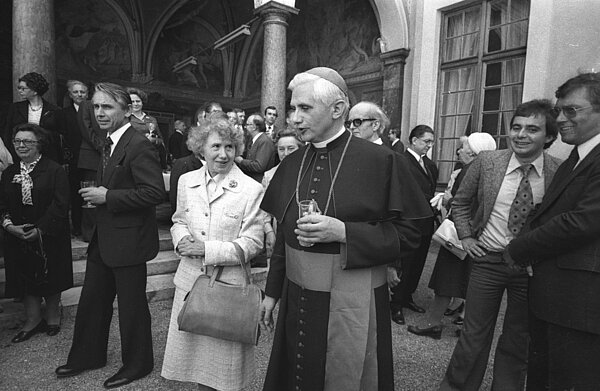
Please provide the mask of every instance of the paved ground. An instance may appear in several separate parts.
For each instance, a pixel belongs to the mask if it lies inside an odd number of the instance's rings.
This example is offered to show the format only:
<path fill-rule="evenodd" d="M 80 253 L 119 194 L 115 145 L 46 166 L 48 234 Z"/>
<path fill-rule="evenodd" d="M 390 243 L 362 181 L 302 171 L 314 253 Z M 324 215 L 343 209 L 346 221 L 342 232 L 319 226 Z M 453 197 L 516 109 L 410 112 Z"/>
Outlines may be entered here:
<path fill-rule="evenodd" d="M 54 337 L 49 337 L 44 334 L 36 335 L 30 340 L 20 344 L 11 344 L 10 339 L 19 331 L 17 327 L 0 329 L 0 390 L 103 390 L 102 383 L 116 372 L 120 366 L 120 344 L 116 319 L 113 319 L 107 366 L 98 370 L 87 372 L 74 378 L 57 380 L 53 370 L 58 366 L 64 364 L 70 346 L 74 323 L 75 307 L 64 310 L 61 333 Z M 435 390 L 444 372 L 457 340 L 455 333 L 456 327 L 446 320 L 447 326 L 444 330 L 442 339 L 438 341 L 429 338 L 417 337 L 407 332 L 405 328 L 392 323 L 395 376 L 396 390 L 408 391 Z M 121 390 L 196 390 L 194 385 L 164 380 L 160 375 L 171 306 L 171 301 L 152 303 L 150 307 L 153 321 L 154 339 L 155 370 L 151 375 L 125 387 Z M 259 367 L 253 384 L 245 391 L 254 391 L 261 390 L 272 341 L 271 335 L 263 335 L 256 351 Z M 415 297 L 416 302 L 428 306 L 434 296 L 426 286 L 430 275 L 437 250 L 432 249 L 421 281 L 421 285 Z M 407 324 L 415 323 L 418 319 L 417 315 L 406 310 Z M 490 380 L 489 369 L 482 390 L 489 390 Z M 497 334 L 502 321 L 498 321 Z"/>

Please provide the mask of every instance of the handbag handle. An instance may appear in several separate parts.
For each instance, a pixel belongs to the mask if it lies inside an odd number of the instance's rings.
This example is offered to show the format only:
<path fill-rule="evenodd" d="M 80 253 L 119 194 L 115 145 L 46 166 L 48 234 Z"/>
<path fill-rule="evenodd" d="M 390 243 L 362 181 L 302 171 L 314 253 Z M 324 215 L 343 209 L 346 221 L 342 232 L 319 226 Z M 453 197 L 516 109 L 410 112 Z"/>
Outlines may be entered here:
<path fill-rule="evenodd" d="M 250 277 L 247 269 L 245 265 L 245 255 L 242 249 L 238 243 L 232 242 L 237 253 L 240 265 L 244 273 L 244 288 L 251 284 Z M 210 279 L 209 286 L 212 287 L 215 281 L 219 279 L 224 268 L 224 266 L 216 266 L 212 274 Z M 215 272 L 216 269 L 216 274 Z"/>

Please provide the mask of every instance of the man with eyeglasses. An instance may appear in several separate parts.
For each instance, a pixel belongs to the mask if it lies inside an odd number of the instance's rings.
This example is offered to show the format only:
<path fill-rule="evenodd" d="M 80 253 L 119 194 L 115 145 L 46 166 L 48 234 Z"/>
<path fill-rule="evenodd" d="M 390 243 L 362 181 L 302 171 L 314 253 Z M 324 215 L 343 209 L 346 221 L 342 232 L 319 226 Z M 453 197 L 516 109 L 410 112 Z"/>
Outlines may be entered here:
<path fill-rule="evenodd" d="M 485 373 L 494 336 L 494 330 L 505 291 L 507 301 L 502 331 L 495 351 L 492 386 L 492 390 L 523 390 L 527 366 L 528 332 L 528 311 L 527 300 L 528 276 L 525 268 L 513 268 L 503 260 L 503 252 L 509 242 L 519 234 L 528 216 L 541 201 L 559 164 L 559 160 L 543 152 L 557 137 L 558 127 L 551 113 L 552 106 L 548 100 L 535 100 L 519 104 L 511 120 L 508 138 L 510 149 L 481 152 L 469 166 L 452 203 L 452 214 L 458 236 L 469 258 L 471 268 L 466 297 L 466 308 L 463 328 L 439 390 L 478 391 Z"/>
<path fill-rule="evenodd" d="M 245 158 L 241 156 L 237 156 L 234 160 L 245 174 L 251 177 L 260 183 L 261 182 L 265 172 L 274 166 L 274 160 L 276 152 L 274 143 L 265 133 L 265 122 L 263 118 L 260 114 L 256 113 L 247 118 L 245 129 L 248 133 L 250 140 L 250 145 Z"/>
<path fill-rule="evenodd" d="M 367 140 L 379 145 L 384 144 L 380 136 L 389 125 L 390 122 L 387 116 L 377 104 L 370 102 L 364 101 L 358 103 L 351 108 L 348 119 L 345 123 L 346 128 L 350 130 L 354 136 Z"/>
<path fill-rule="evenodd" d="M 392 320 L 396 323 L 401 325 L 405 324 L 403 308 L 407 308 L 418 313 L 424 313 L 425 309 L 415 303 L 412 296 L 418 285 L 424 266 L 434 229 L 434 209 L 430 217 L 415 221 L 421 235 L 421 242 L 418 248 L 401 258 L 401 274 L 399 269 L 397 275 L 401 275 L 399 284 L 392 288 L 392 295 L 390 304 Z M 404 153 L 411 173 L 418 185 L 420 198 L 428 202 L 434 196 L 438 175 L 437 167 L 426 155 L 434 142 L 434 130 L 426 125 L 417 125 L 410 133 L 409 138 L 410 144 Z"/>
<path fill-rule="evenodd" d="M 571 78 L 557 89 L 554 112 L 563 142 L 574 146 L 569 157 L 559 168 L 541 204 L 520 235 L 508 245 L 505 257 L 522 265 L 534 265 L 529 285 L 530 329 L 531 343 L 527 379 L 527 390 L 597 390 L 600 384 L 600 237 L 600 73 L 587 73 Z"/>

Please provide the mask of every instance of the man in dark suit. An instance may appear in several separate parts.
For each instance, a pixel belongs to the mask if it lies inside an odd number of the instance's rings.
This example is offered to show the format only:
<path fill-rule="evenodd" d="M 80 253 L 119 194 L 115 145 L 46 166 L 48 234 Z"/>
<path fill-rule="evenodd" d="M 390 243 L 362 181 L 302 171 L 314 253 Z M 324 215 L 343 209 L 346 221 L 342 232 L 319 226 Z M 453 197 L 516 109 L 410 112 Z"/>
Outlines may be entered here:
<path fill-rule="evenodd" d="M 104 386 L 108 388 L 119 387 L 149 374 L 153 367 L 153 354 L 150 315 L 145 292 L 146 284 L 146 262 L 154 258 L 158 252 L 158 231 L 155 212 L 155 206 L 164 200 L 165 194 L 159 159 L 155 148 L 147 139 L 130 126 L 127 115 L 131 112 L 131 103 L 129 95 L 122 87 L 111 83 L 98 83 L 92 100 L 97 123 L 108 133 L 97 178 L 98 187 L 91 187 L 79 190 L 83 199 L 97 206 L 97 223 L 88 251 L 85 280 L 77 312 L 73 341 L 67 364 L 57 368 L 56 373 L 58 378 L 76 375 L 86 370 L 102 367 L 106 364 L 108 338 L 114 298 L 117 294 L 123 365 L 116 374 L 105 381 Z"/>
<path fill-rule="evenodd" d="M 83 201 L 78 192 L 80 186 L 80 182 L 83 178 L 80 170 L 78 166 L 79 155 L 82 139 L 81 135 L 80 122 L 78 119 L 78 112 L 82 103 L 87 99 L 88 91 L 88 87 L 84 83 L 77 80 L 70 80 L 66 82 L 70 100 L 70 104 L 62 110 L 65 118 L 66 132 L 65 138 L 67 148 L 69 153 L 62 153 L 68 160 L 64 163 L 68 164 L 68 173 L 70 188 L 72 235 L 76 236 L 81 236 L 82 208 Z"/>
<path fill-rule="evenodd" d="M 275 146 L 273 142 L 265 133 L 265 122 L 260 114 L 255 113 L 248 117 L 245 126 L 251 140 L 251 145 L 246 155 L 246 159 L 239 156 L 235 157 L 235 161 L 244 173 L 260 183 L 265 172 L 274 166 L 275 150 Z"/>
<path fill-rule="evenodd" d="M 518 235 L 528 215 L 542 199 L 559 164 L 557 159 L 542 152 L 556 140 L 558 129 L 552 114 L 552 107 L 549 101 L 535 100 L 517 106 L 508 134 L 510 150 L 481 152 L 468 169 L 453 201 L 452 212 L 458 236 L 472 263 L 472 267 L 466 297 L 467 307 L 465 313 L 464 326 L 442 382 L 440 390 L 478 391 L 484 376 L 493 339 L 494 329 L 504 293 L 508 294 L 502 334 L 499 338 L 495 354 L 492 390 L 523 390 L 527 364 L 528 324 L 527 290 L 528 276 L 524 269 L 512 268 L 503 261 L 502 253 L 510 240 Z"/>
<path fill-rule="evenodd" d="M 567 160 L 561 165 L 545 195 L 542 204 L 525 227 L 522 234 L 509 244 L 505 256 L 509 262 L 513 259 L 520 265 L 533 265 L 529 288 L 530 324 L 531 345 L 528 369 L 528 390 L 597 390 L 600 382 L 600 261 L 600 73 L 588 73 L 574 77 L 559 87 L 556 93 L 557 100 L 554 111 L 563 142 L 575 146 Z"/>
<path fill-rule="evenodd" d="M 278 129 L 275 125 L 276 119 L 277 121 L 278 113 L 276 107 L 272 106 L 267 106 L 264 111 L 265 129 L 266 127 L 265 133 L 273 140 L 275 139 Z"/>
<path fill-rule="evenodd" d="M 391 128 L 388 133 L 389 139 L 391 143 L 391 149 L 398 153 L 402 153 L 405 151 L 405 147 L 403 143 L 400 141 L 401 133 L 401 132 L 399 128 Z"/>
<path fill-rule="evenodd" d="M 412 251 L 401 259 L 402 270 L 398 270 L 398 275 L 401 275 L 399 284 L 392 288 L 392 295 L 390 304 L 392 320 L 400 325 L 405 323 L 402 308 L 408 308 L 416 312 L 422 313 L 426 311 L 414 302 L 412 296 L 417 287 L 423 270 L 434 228 L 434 219 L 432 210 L 432 217 L 425 218 L 414 222 L 421 234 L 421 242 L 418 248 Z M 412 175 L 419 186 L 420 193 L 423 199 L 428 202 L 434 196 L 438 175 L 437 167 L 426 155 L 434 142 L 434 134 L 433 129 L 426 125 L 418 125 L 410 133 L 410 144 L 405 154 Z"/>
<path fill-rule="evenodd" d="M 170 137 L 168 142 L 169 152 L 171 154 L 173 161 L 183 157 L 187 155 L 187 148 L 185 148 L 184 137 L 185 127 L 185 123 L 181 120 L 176 120 L 174 124 L 174 132 Z"/>

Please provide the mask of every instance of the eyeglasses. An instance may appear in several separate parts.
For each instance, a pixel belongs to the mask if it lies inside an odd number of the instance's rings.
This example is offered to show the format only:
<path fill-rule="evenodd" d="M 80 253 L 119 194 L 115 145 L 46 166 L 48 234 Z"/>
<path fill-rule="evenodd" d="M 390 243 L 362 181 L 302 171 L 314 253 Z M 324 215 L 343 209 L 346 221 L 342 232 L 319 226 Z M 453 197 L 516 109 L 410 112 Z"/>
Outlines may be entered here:
<path fill-rule="evenodd" d="M 420 138 L 417 139 L 421 141 L 424 143 L 429 146 L 432 146 L 434 144 L 434 140 L 427 140 Z"/>
<path fill-rule="evenodd" d="M 555 107 L 551 109 L 551 114 L 554 118 L 558 118 L 561 112 L 569 119 L 576 117 L 578 112 L 589 108 L 590 108 L 594 107 L 590 105 L 591 106 L 581 107 L 580 108 L 568 106 L 563 107 L 555 106 Z"/>
<path fill-rule="evenodd" d="M 18 146 L 19 146 L 22 142 L 25 146 L 30 147 L 38 143 L 39 142 L 35 140 L 21 139 L 12 139 L 13 145 Z"/>
<path fill-rule="evenodd" d="M 378 119 L 370 118 L 356 118 L 356 119 L 345 121 L 344 124 L 346 128 L 350 128 L 352 124 L 355 127 L 360 127 L 364 121 L 374 121 Z"/>

